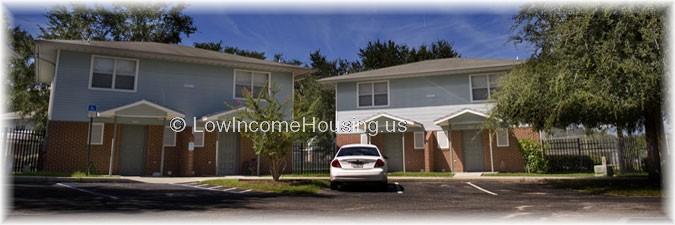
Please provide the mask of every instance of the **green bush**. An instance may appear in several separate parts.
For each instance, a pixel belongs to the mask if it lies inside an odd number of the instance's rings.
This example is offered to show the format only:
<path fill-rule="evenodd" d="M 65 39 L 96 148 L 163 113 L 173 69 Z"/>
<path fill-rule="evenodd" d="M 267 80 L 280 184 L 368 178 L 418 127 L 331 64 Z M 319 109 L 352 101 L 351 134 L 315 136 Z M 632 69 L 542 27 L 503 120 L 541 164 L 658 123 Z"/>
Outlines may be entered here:
<path fill-rule="evenodd" d="M 546 158 L 549 163 L 549 172 L 561 173 L 582 172 L 593 172 L 593 167 L 595 164 L 594 159 L 589 156 L 585 155 L 551 155 Z"/>
<path fill-rule="evenodd" d="M 548 162 L 544 156 L 543 151 L 542 145 L 538 142 L 534 140 L 528 139 L 523 139 L 519 141 L 519 148 L 524 159 L 526 164 L 525 166 L 528 173 L 544 173 L 548 172 Z"/>

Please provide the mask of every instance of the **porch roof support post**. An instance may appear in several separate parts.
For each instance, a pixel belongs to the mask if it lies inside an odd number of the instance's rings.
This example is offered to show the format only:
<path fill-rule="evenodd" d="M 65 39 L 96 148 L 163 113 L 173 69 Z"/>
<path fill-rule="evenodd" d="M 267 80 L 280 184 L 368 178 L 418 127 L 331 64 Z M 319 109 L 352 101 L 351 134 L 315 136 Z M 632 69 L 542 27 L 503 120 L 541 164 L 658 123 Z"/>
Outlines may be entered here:
<path fill-rule="evenodd" d="M 450 171 L 454 174 L 455 171 L 454 166 L 454 150 L 452 136 L 452 129 L 450 125 L 448 125 L 448 133 L 447 137 L 449 142 L 450 158 Z"/>
<path fill-rule="evenodd" d="M 489 143 L 490 156 L 491 172 L 494 172 L 494 168 L 493 151 L 493 146 L 492 141 L 493 143 L 492 133 L 493 133 L 491 129 L 488 129 Z"/>
<path fill-rule="evenodd" d="M 402 139 L 402 161 L 403 161 L 402 165 L 403 173 L 407 172 L 406 171 L 406 167 L 405 164 L 406 166 L 405 153 L 405 133 L 402 133 L 401 137 Z"/>
<path fill-rule="evenodd" d="M 215 150 L 215 172 L 216 176 L 220 175 L 218 170 L 219 164 L 219 158 L 218 160 L 219 154 L 219 144 L 220 132 L 222 132 L 223 131 L 219 131 L 216 135 Z M 206 133 L 205 136 L 206 138 Z"/>
<path fill-rule="evenodd" d="M 165 145 L 164 138 L 166 134 L 166 124 L 165 126 L 166 121 L 166 117 L 164 117 L 162 121 L 162 144 L 160 166 L 160 176 L 163 176 L 164 174 L 165 155 Z"/>
<path fill-rule="evenodd" d="M 433 131 L 425 131 L 424 140 L 424 168 L 425 172 L 431 172 L 431 170 L 433 166 L 433 155 L 432 157 L 433 151 L 433 143 L 435 140 L 433 139 L 434 137 Z"/>
<path fill-rule="evenodd" d="M 117 115 L 113 116 L 113 135 L 111 143 L 111 148 L 109 162 L 109 168 L 108 175 L 111 176 L 112 174 L 113 162 L 114 156 L 115 144 L 117 132 Z"/>

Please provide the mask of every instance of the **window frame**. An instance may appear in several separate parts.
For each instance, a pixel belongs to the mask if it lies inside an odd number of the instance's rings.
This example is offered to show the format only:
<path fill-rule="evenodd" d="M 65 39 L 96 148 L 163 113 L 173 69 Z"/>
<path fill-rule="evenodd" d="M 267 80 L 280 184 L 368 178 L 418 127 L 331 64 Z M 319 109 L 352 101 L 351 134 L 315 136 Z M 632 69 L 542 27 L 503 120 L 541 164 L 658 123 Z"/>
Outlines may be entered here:
<path fill-rule="evenodd" d="M 425 132 L 421 131 L 417 131 L 413 132 L 413 149 L 417 150 L 424 149 L 425 136 Z M 417 146 L 417 144 L 419 144 L 416 137 L 419 133 L 420 134 L 422 135 L 421 146 Z"/>
<path fill-rule="evenodd" d="M 138 88 L 138 79 L 140 63 L 140 60 L 135 58 L 128 58 L 111 56 L 99 55 L 92 54 L 90 60 L 90 68 L 88 90 L 106 91 L 110 91 L 123 92 L 133 93 L 137 92 Z M 107 58 L 113 60 L 113 70 L 111 88 L 106 88 L 94 87 L 92 86 L 93 82 L 93 77 L 95 61 L 96 58 Z M 115 89 L 115 79 L 117 75 L 117 60 L 126 60 L 135 62 L 134 77 L 134 86 L 133 90 L 119 89 Z"/>
<path fill-rule="evenodd" d="M 490 73 L 486 74 L 473 74 L 469 75 L 469 90 L 470 98 L 471 102 L 491 102 L 491 95 L 490 88 L 491 90 L 490 81 L 490 77 L 493 76 L 503 76 L 506 74 L 494 73 Z M 474 91 L 472 78 L 475 77 L 481 77 L 481 76 L 485 77 L 487 93 L 487 99 L 483 100 L 475 100 L 473 94 L 473 89 Z M 499 85 L 497 85 L 498 89 Z"/>
<path fill-rule="evenodd" d="M 163 135 L 163 146 L 166 147 L 176 147 L 177 137 L 178 133 L 172 130 L 170 126 L 165 126 L 164 129 L 165 129 Z M 164 138 L 166 134 L 167 129 L 174 134 L 173 139 L 173 144 L 169 145 L 165 143 L 164 142 Z"/>
<path fill-rule="evenodd" d="M 356 82 L 356 107 L 359 108 L 376 108 L 389 107 L 391 103 L 390 99 L 390 84 L 389 80 L 381 80 L 379 81 L 374 81 Z M 385 105 L 375 105 L 375 92 L 374 87 L 375 83 L 386 83 L 387 87 L 387 104 Z M 370 87 L 371 93 L 370 92 L 371 100 L 371 104 L 367 106 L 361 106 L 360 103 L 360 99 L 359 86 L 362 84 L 370 84 L 371 89 Z"/>
<path fill-rule="evenodd" d="M 200 147 L 200 148 L 205 146 L 205 137 L 206 139 L 205 131 L 201 132 L 194 132 L 193 135 L 193 140 L 194 146 L 195 148 Z M 195 136 L 197 135 L 201 135 L 201 143 L 198 143 L 196 138 Z"/>
<path fill-rule="evenodd" d="M 91 124 L 91 128 L 92 129 L 88 130 L 88 138 L 91 137 L 91 142 L 88 144 L 95 145 L 103 145 L 104 141 L 105 123 L 99 122 L 95 122 Z M 99 126 L 100 126 L 100 134 L 101 134 L 99 142 L 95 142 L 93 135 L 90 135 L 94 133 L 92 131 L 97 128 L 94 127 Z"/>
<path fill-rule="evenodd" d="M 438 130 L 434 132 L 437 142 L 438 146 L 440 150 L 448 150 L 451 148 L 451 144 L 450 137 L 447 130 Z M 447 143 L 447 147 L 444 148 L 439 142 L 438 144 L 438 140 L 440 140 L 439 136 L 438 136 L 441 131 L 445 136 L 445 140 Z"/>
<path fill-rule="evenodd" d="M 237 72 L 250 72 L 251 74 L 250 88 L 252 92 L 253 90 L 253 81 L 254 83 L 253 74 L 256 73 L 262 73 L 267 74 L 267 83 L 268 81 L 267 88 L 268 94 L 271 95 L 271 72 L 263 71 L 248 70 L 242 69 L 234 69 L 233 72 L 233 81 L 232 88 L 233 86 L 232 93 L 233 99 L 241 100 L 245 100 L 247 98 L 245 97 L 237 97 L 236 94 L 236 90 Z"/>
<path fill-rule="evenodd" d="M 499 147 L 508 147 L 510 146 L 509 139 L 509 133 L 507 128 L 497 128 L 495 131 L 495 138 L 496 146 Z M 506 136 L 506 143 L 501 143 L 500 145 L 499 136 L 498 132 L 500 132 L 500 131 L 505 132 Z"/>

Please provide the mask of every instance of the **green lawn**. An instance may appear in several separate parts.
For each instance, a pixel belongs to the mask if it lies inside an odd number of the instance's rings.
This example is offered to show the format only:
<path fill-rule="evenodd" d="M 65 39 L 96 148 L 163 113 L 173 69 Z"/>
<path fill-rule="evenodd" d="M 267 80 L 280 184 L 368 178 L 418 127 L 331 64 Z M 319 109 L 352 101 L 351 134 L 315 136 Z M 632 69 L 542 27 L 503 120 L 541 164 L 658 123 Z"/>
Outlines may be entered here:
<path fill-rule="evenodd" d="M 592 177 L 595 175 L 592 173 L 549 173 L 551 174 L 545 173 L 535 173 L 515 172 L 506 172 L 502 173 L 485 173 L 481 175 L 484 176 L 519 176 L 540 177 Z"/>
<path fill-rule="evenodd" d="M 252 189 L 256 191 L 265 191 L 278 193 L 295 194 L 313 194 L 318 193 L 320 189 L 329 187 L 329 182 L 325 180 L 312 180 L 292 181 L 284 180 L 277 182 L 269 180 L 249 180 L 227 179 L 218 179 L 214 180 L 206 180 L 199 183 L 213 185 L 218 185 L 226 187 L 235 187 L 241 189 Z"/>
<path fill-rule="evenodd" d="M 634 179 L 616 178 L 618 179 L 604 180 L 595 180 L 591 179 L 579 180 L 565 180 L 547 181 L 547 183 L 555 186 L 553 187 L 570 189 L 593 194 L 602 194 L 620 196 L 636 196 L 661 197 L 661 187 L 658 183 L 654 184 L 647 179 Z"/>
<path fill-rule="evenodd" d="M 454 174 L 450 172 L 401 172 L 392 172 L 387 175 L 390 176 L 395 177 L 400 176 L 419 177 L 450 177 L 454 176 Z"/>

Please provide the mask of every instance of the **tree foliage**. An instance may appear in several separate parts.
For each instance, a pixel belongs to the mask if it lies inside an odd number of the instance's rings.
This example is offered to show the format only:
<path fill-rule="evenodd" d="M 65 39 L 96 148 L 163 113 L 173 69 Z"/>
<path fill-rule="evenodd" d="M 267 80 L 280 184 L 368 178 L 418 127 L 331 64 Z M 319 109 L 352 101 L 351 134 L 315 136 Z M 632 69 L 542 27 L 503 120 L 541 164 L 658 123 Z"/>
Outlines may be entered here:
<path fill-rule="evenodd" d="M 188 37 L 198 29 L 193 25 L 192 18 L 182 13 L 186 5 L 180 4 L 169 6 L 161 3 L 137 4 L 126 3 L 124 4 L 116 4 L 112 7 L 105 7 L 98 5 L 92 7 L 82 4 L 73 4 L 69 7 L 62 5 L 53 8 L 46 14 L 48 24 L 44 27 L 40 26 L 41 38 L 48 39 L 89 40 L 138 41 L 149 41 L 167 43 L 181 43 L 183 36 Z"/>
<path fill-rule="evenodd" d="M 634 130 L 644 125 L 647 136 L 655 137 L 651 142 L 649 154 L 653 168 L 649 174 L 660 174 L 660 162 L 658 152 L 658 133 L 662 131 L 662 84 L 664 69 L 663 48 L 665 13 L 663 8 L 620 6 L 603 8 L 581 7 L 566 7 L 546 8 L 541 5 L 530 5 L 523 8 L 515 18 L 514 35 L 513 40 L 517 43 L 526 43 L 535 48 L 532 57 L 524 63 L 516 67 L 502 82 L 502 89 L 495 95 L 496 105 L 492 114 L 511 125 L 530 124 L 536 129 L 549 129 L 553 127 L 565 127 L 571 124 L 582 124 L 587 127 L 596 127 L 607 124 Z"/>
<path fill-rule="evenodd" d="M 237 47 L 227 46 L 223 45 L 222 40 L 217 42 L 195 42 L 193 47 L 204 49 L 216 51 L 231 54 L 260 59 L 266 59 L 264 52 L 261 52 L 241 49 Z"/>
<path fill-rule="evenodd" d="M 267 121 L 267 122 L 276 121 L 285 121 L 284 116 L 284 112 L 286 112 L 285 106 L 290 105 L 285 102 L 281 102 L 275 97 L 278 92 L 277 88 L 272 88 L 271 93 L 264 91 L 260 92 L 259 96 L 254 96 L 249 92 L 245 94 L 246 98 L 245 105 L 247 109 L 240 113 L 240 118 L 245 121 L 255 121 L 259 123 L 250 123 L 251 130 L 241 133 L 252 141 L 254 150 L 257 155 L 266 158 L 270 163 L 270 172 L 274 180 L 278 181 L 281 174 L 286 165 L 285 158 L 291 150 L 291 146 L 297 136 L 294 132 L 283 130 L 272 130 L 269 132 L 253 131 L 260 128 L 260 122 Z"/>
<path fill-rule="evenodd" d="M 46 124 L 49 98 L 49 91 L 46 85 L 34 82 L 35 61 L 33 57 L 34 41 L 33 37 L 24 30 L 19 27 L 15 27 L 8 33 L 11 33 L 11 48 L 13 52 L 10 62 L 10 78 L 8 83 L 9 97 L 9 105 L 7 105 L 10 110 L 18 112 L 21 116 L 31 118 L 37 129 L 44 129 Z"/>
<path fill-rule="evenodd" d="M 454 50 L 453 46 L 448 41 L 442 40 L 437 41 L 428 46 L 423 44 L 416 49 L 403 44 L 398 44 L 391 40 L 384 42 L 379 41 L 369 42 L 367 46 L 359 50 L 359 55 L 363 69 L 368 70 L 381 68 L 398 65 L 415 62 L 432 59 L 449 58 L 460 57 L 460 54 Z"/>

